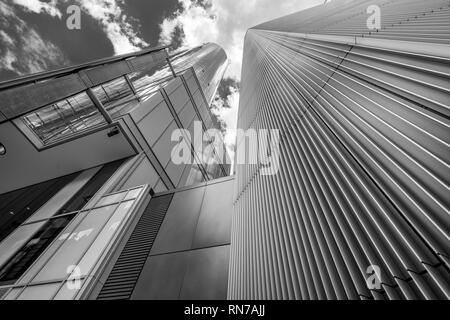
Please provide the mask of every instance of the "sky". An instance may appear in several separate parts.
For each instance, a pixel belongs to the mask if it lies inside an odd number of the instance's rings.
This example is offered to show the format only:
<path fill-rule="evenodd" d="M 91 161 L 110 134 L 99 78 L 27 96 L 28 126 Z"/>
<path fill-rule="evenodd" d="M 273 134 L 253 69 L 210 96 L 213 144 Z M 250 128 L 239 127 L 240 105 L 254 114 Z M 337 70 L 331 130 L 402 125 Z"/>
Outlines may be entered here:
<path fill-rule="evenodd" d="M 85 62 L 92 60 L 139 50 L 145 47 L 171 44 L 172 50 L 194 47 L 206 42 L 214 42 L 222 46 L 227 54 L 229 64 L 213 105 L 212 111 L 221 119 L 226 131 L 225 140 L 231 147 L 234 142 L 239 98 L 239 89 L 244 37 L 247 29 L 263 22 L 270 20 L 323 3 L 323 0 L 0 0 L 0 81 L 32 73 Z M 66 9 L 71 5 L 78 5 L 81 9 L 80 29 L 69 30 L 66 25 L 66 21 L 70 15 Z"/>

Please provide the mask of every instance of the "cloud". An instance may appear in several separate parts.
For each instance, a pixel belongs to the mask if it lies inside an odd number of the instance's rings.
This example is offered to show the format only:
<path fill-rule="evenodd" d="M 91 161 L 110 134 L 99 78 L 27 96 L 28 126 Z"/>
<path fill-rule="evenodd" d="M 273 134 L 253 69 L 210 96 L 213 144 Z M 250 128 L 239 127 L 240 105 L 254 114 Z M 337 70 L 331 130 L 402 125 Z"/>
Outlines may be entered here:
<path fill-rule="evenodd" d="M 160 44 L 171 44 L 176 27 L 182 29 L 184 36 L 180 45 L 185 48 L 194 47 L 206 42 L 214 42 L 222 46 L 227 53 L 230 63 L 225 76 L 239 80 L 241 67 L 244 37 L 247 29 L 263 22 L 319 4 L 323 3 L 323 0 L 276 0 L 205 0 L 201 1 L 191 0 L 178 0 L 182 8 L 165 19 L 160 25 L 161 30 L 160 39 Z"/>
<path fill-rule="evenodd" d="M 232 78 L 224 78 L 220 84 L 211 107 L 211 111 L 219 124 L 224 134 L 224 141 L 233 164 L 234 161 L 235 147 L 236 131 L 239 99 L 240 94 L 239 89 L 239 82 Z"/>
<path fill-rule="evenodd" d="M 150 45 L 140 37 L 138 35 L 131 22 L 133 20 L 123 13 L 121 6 L 122 1 L 110 0 L 78 0 L 77 2 L 85 12 L 95 19 L 100 22 L 108 38 L 113 45 L 115 54 L 122 54 L 140 50 Z"/>
<path fill-rule="evenodd" d="M 62 14 L 60 10 L 56 7 L 57 0 L 52 0 L 48 2 L 42 2 L 38 0 L 13 0 L 13 3 L 18 5 L 21 6 L 28 11 L 36 13 L 45 13 L 55 17 L 61 18 Z"/>
<path fill-rule="evenodd" d="M 191 0 L 179 0 L 181 9 L 166 18 L 160 25 L 161 31 L 159 40 L 161 44 L 172 44 L 176 48 L 191 48 L 206 42 L 214 42 L 223 47 L 229 60 L 229 64 L 223 81 L 214 100 L 211 110 L 226 129 L 225 140 L 232 159 L 234 155 L 235 132 L 239 100 L 239 85 L 241 68 L 245 33 L 249 28 L 266 21 L 270 20 L 323 3 L 323 0 L 306 0 L 302 1 L 296 0 L 205 0 L 201 1 Z"/>
<path fill-rule="evenodd" d="M 65 0 L 52 0 L 48 1 L 32 0 L 13 0 L 13 3 L 30 12 L 47 14 L 54 17 L 62 18 L 66 8 L 66 4 L 70 3 L 74 3 L 80 6 L 83 11 L 99 22 L 113 46 L 115 54 L 122 54 L 137 51 L 150 45 L 140 37 L 139 37 L 132 23 L 137 21 L 125 15 L 122 9 L 123 0 L 77 0 L 73 1 Z"/>
<path fill-rule="evenodd" d="M 13 7 L 0 1 L 0 68 L 14 73 L 20 75 L 34 73 L 46 70 L 63 65 L 68 64 L 68 62 L 61 50 L 51 42 L 45 40 L 31 27 L 26 24 L 25 21 L 18 17 Z"/>

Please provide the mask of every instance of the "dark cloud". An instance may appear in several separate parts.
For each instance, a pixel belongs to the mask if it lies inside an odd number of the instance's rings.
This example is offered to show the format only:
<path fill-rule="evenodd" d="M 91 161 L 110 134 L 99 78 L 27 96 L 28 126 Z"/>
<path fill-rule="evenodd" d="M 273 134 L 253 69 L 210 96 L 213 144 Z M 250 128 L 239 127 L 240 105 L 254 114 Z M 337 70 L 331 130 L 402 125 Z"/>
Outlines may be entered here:
<path fill-rule="evenodd" d="M 104 30 L 104 26 L 97 20 L 82 10 L 81 15 L 81 30 L 70 30 L 66 27 L 67 7 L 72 4 L 78 4 L 78 1 L 58 1 L 56 6 L 62 14 L 61 18 L 44 12 L 34 13 L 21 6 L 15 4 L 10 0 L 5 0 L 4 5 L 12 8 L 15 14 L 15 18 L 7 17 L 0 13 L 0 30 L 6 33 L 13 41 L 15 45 L 7 44 L 0 36 L 0 60 L 11 61 L 10 57 L 14 58 L 8 68 L 0 64 L 0 81 L 6 80 L 30 73 L 58 68 L 68 65 L 78 64 L 97 59 L 113 56 L 116 52 L 113 44 Z M 167 17 L 172 15 L 181 8 L 178 0 L 154 0 L 150 1 L 134 0 L 116 1 L 123 13 L 122 19 L 130 25 L 137 38 L 142 39 L 152 46 L 157 46 L 160 32 L 160 23 Z M 18 21 L 23 21 L 24 27 L 28 31 L 32 30 L 52 51 L 53 55 L 47 56 L 44 49 L 40 56 L 38 51 L 43 49 L 42 45 L 31 51 L 32 42 L 27 46 L 22 44 L 26 39 L 21 31 L 14 31 L 19 23 Z M 182 29 L 178 29 L 174 34 L 175 42 L 184 36 Z M 129 40 L 134 44 L 133 39 Z"/>
<path fill-rule="evenodd" d="M 166 18 L 175 15 L 177 11 L 181 10 L 182 8 L 178 0 L 154 0 L 150 1 L 136 0 L 127 0 L 120 5 L 125 13 L 129 16 L 134 18 L 132 24 L 135 30 L 140 30 L 138 35 L 152 46 L 158 46 L 159 35 L 161 30 L 159 25 Z"/>
<path fill-rule="evenodd" d="M 212 0 L 192 0 L 192 4 L 193 3 L 198 6 L 200 6 L 206 9 L 210 9 L 212 6 Z"/>
<path fill-rule="evenodd" d="M 217 91 L 211 106 L 211 109 L 213 117 L 213 121 L 216 127 L 221 130 L 225 135 L 228 127 L 225 121 L 221 115 L 224 109 L 229 109 L 233 107 L 230 104 L 229 97 L 233 94 L 239 91 L 239 82 L 232 78 L 224 78 L 220 83 Z"/>
<path fill-rule="evenodd" d="M 114 55 L 114 48 L 99 22 L 81 10 L 81 29 L 77 29 L 69 30 L 66 26 L 66 20 L 68 16 L 65 12 L 70 3 L 64 4 L 61 3 L 57 6 L 63 14 L 62 19 L 45 14 L 39 14 L 16 10 L 29 26 L 31 26 L 45 39 L 50 41 L 63 51 L 71 64 L 77 64 Z"/>
<path fill-rule="evenodd" d="M 213 123 L 214 127 L 222 132 L 223 135 L 225 135 L 227 131 L 227 125 L 225 121 L 217 114 L 213 112 L 211 112 L 211 116 Z"/>
<path fill-rule="evenodd" d="M 228 108 L 232 107 L 228 104 L 227 100 L 228 96 L 230 96 L 233 92 L 234 91 L 239 90 L 239 81 L 233 78 L 224 78 L 220 83 L 217 91 L 215 99 L 219 99 L 223 101 L 223 105 L 222 107 Z"/>
<path fill-rule="evenodd" d="M 178 26 L 176 26 L 174 30 L 172 35 L 171 50 L 175 50 L 182 46 L 184 37 L 185 37 L 184 31 L 182 27 Z"/>
<path fill-rule="evenodd" d="M 0 81 L 18 77 L 19 76 L 39 72 L 45 70 L 58 68 L 66 64 L 70 61 L 61 49 L 56 45 L 46 38 L 42 36 L 34 27 L 34 25 L 26 22 L 23 11 L 15 9 L 6 3 L 2 3 L 0 10 Z"/>

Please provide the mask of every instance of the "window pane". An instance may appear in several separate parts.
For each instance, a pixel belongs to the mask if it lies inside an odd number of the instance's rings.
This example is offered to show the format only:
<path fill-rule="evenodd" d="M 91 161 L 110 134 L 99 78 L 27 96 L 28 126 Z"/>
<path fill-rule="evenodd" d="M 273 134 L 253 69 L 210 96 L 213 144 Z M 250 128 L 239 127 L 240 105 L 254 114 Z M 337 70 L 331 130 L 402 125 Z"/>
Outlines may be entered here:
<path fill-rule="evenodd" d="M 87 275 L 90 273 L 91 269 L 98 260 L 103 251 L 107 246 L 110 242 L 114 234 L 120 229 L 121 223 L 124 219 L 128 216 L 129 210 L 132 206 L 134 202 L 133 200 L 121 203 L 115 212 L 112 217 L 103 228 L 78 265 L 79 268 L 82 275 Z"/>
<path fill-rule="evenodd" d="M 62 283 L 53 283 L 51 284 L 35 285 L 26 287 L 24 291 L 19 295 L 18 300 L 48 300 L 52 298 L 54 296 L 61 284 Z"/>
<path fill-rule="evenodd" d="M 124 114 L 137 104 L 138 101 L 130 87 L 124 77 L 118 78 L 100 85 L 92 89 L 94 93 L 99 99 L 112 118 L 115 118 L 119 116 Z"/>
<path fill-rule="evenodd" d="M 154 189 L 155 193 L 162 192 L 162 191 L 166 191 L 167 189 L 167 188 L 161 179 L 160 179 L 156 185 L 155 184 Z"/>
<path fill-rule="evenodd" d="M 7 264 L 0 269 L 0 283 L 14 283 L 30 266 L 69 222 L 73 217 L 73 215 L 69 215 L 62 217 L 49 220 L 13 257 L 9 260 Z"/>
<path fill-rule="evenodd" d="M 125 196 L 125 192 L 119 192 L 121 193 L 117 193 L 103 197 L 97 204 L 96 206 L 101 206 L 117 202 L 120 202 L 124 197 Z"/>
<path fill-rule="evenodd" d="M 172 148 L 176 146 L 177 142 L 171 141 L 172 132 L 176 129 L 178 128 L 175 122 L 171 122 L 173 123 L 167 128 L 159 139 L 155 144 L 153 148 L 153 151 L 160 162 L 164 167 L 165 167 L 170 159 Z"/>
<path fill-rule="evenodd" d="M 29 219 L 32 215 L 56 194 L 67 185 L 70 184 L 79 173 L 75 173 L 69 175 L 53 179 L 36 184 L 0 195 L 0 242 L 4 239 L 19 226 Z"/>
<path fill-rule="evenodd" d="M 133 199 L 137 197 L 141 191 L 142 189 L 143 188 L 138 188 L 136 189 L 131 190 L 127 193 L 127 197 L 126 195 L 125 200 Z"/>
<path fill-rule="evenodd" d="M 2 297 L 2 300 L 12 300 L 16 299 L 18 295 L 19 295 L 23 288 L 24 287 L 19 287 L 21 288 L 15 288 L 10 291 L 9 292 L 7 295 Z"/>
<path fill-rule="evenodd" d="M 74 231 L 69 234 L 63 235 L 58 239 L 65 238 L 65 241 L 34 279 L 32 281 L 46 281 L 56 279 L 64 278 L 68 276 L 68 268 L 71 266 L 76 265 L 83 255 L 86 250 L 91 244 L 99 232 L 115 210 L 118 205 L 113 205 L 92 210 Z"/>
<path fill-rule="evenodd" d="M 36 223 L 25 225 L 18 228 L 7 238 L 1 243 L 0 248 L 0 265 L 3 265 L 9 261 L 16 251 L 22 247 L 33 235 L 36 232 L 46 223 L 44 221 Z"/>
<path fill-rule="evenodd" d="M 168 82 L 174 78 L 170 70 L 166 64 L 160 65 L 154 66 L 150 68 L 129 74 L 129 78 L 133 85 L 135 89 L 137 94 L 141 99 L 141 101 L 145 101 L 149 99 L 152 95 L 164 85 Z"/>
<path fill-rule="evenodd" d="M 86 93 L 83 92 L 76 95 L 39 109 L 27 115 L 22 118 L 23 122 L 36 134 L 45 145 L 99 124 L 103 123 L 104 119 Z"/>
<path fill-rule="evenodd" d="M 82 211 L 75 216 L 70 223 L 62 232 L 56 239 L 39 257 L 25 273 L 16 284 L 24 285 L 31 281 L 34 277 L 41 269 L 45 265 L 47 261 L 59 248 L 64 242 L 66 238 L 70 235 L 77 226 L 86 216 L 89 211 Z"/>
<path fill-rule="evenodd" d="M 73 300 L 75 296 L 80 290 L 84 284 L 84 280 L 69 280 L 71 281 L 65 281 L 64 285 L 61 288 L 53 299 L 56 300 Z M 74 284 L 76 283 L 73 281 L 77 281 L 78 283 Z"/>
<path fill-rule="evenodd" d="M 187 186 L 198 183 L 205 181 L 202 173 L 198 165 L 193 165 L 190 170 L 190 172 L 185 184 Z"/>

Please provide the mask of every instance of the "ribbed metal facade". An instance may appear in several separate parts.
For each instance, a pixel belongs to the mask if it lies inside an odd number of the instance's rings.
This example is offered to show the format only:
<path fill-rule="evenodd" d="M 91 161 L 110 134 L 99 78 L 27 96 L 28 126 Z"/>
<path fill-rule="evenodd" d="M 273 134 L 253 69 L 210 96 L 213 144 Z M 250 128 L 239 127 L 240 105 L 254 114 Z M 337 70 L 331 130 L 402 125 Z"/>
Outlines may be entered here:
<path fill-rule="evenodd" d="M 449 193 L 450 133 L 450 1 L 435 0 L 343 1 L 335 1 L 265 23 L 248 30 L 245 39 L 238 127 L 244 129 L 276 128 L 280 130 L 280 167 L 277 175 L 260 175 L 260 165 L 236 165 L 236 178 L 228 298 L 237 299 L 450 299 L 450 206 Z M 381 10 L 381 30 L 369 30 L 366 23 L 370 15 L 366 11 L 369 5 L 378 5 Z M 382 284 L 380 288 L 368 286 L 367 268 L 372 265 L 380 266 Z"/>

